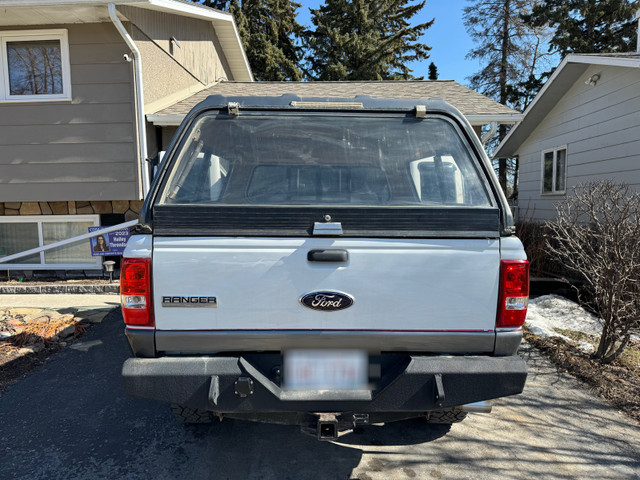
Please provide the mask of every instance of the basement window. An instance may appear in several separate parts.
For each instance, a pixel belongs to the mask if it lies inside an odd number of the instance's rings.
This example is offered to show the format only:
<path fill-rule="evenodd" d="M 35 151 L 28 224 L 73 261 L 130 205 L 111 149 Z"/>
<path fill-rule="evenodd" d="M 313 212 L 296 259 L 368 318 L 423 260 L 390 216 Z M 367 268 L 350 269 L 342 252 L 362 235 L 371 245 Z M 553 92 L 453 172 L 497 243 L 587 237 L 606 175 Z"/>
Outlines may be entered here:
<path fill-rule="evenodd" d="M 88 233 L 88 226 L 99 226 L 99 215 L 43 215 L 31 216 L 0 217 L 0 258 L 43 246 Z M 73 243 L 13 260 L 9 263 L 0 263 L 0 270 L 33 270 L 80 269 L 84 270 L 101 269 L 101 257 L 92 257 L 89 239 Z"/>
<path fill-rule="evenodd" d="M 565 146 L 548 150 L 542 152 L 542 194 L 562 194 L 566 193 L 567 150 Z"/>
<path fill-rule="evenodd" d="M 20 101 L 71 100 L 70 68 L 67 30 L 34 30 L 32 31 L 0 31 L 0 101 Z"/>

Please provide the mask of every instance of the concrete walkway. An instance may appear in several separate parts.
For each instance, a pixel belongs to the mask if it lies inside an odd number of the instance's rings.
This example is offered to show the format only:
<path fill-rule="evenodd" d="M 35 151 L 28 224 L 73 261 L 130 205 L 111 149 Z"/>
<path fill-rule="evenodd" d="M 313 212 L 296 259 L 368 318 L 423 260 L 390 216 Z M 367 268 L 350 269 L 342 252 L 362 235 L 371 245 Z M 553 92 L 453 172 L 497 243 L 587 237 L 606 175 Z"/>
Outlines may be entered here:
<path fill-rule="evenodd" d="M 115 308 L 120 306 L 120 295 L 106 294 L 101 295 L 89 294 L 17 294 L 15 295 L 0 295 L 0 308 L 10 309 L 17 308 L 43 308 L 56 310 L 70 308 L 81 310 L 110 309 Z"/>

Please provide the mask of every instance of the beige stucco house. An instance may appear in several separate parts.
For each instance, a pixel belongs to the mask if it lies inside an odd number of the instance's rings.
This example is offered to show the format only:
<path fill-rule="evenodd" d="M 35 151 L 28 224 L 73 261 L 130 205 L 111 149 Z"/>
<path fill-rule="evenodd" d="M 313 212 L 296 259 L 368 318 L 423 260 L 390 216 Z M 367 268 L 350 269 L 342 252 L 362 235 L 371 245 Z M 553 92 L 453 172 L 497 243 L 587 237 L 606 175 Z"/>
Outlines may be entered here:
<path fill-rule="evenodd" d="M 147 158 L 154 158 L 162 148 L 163 130 L 147 120 L 149 116 L 220 81 L 253 81 L 252 76 L 232 15 L 180 0 L 0 0 L 0 257 L 82 234 L 92 225 L 114 225 L 136 217 L 149 182 Z M 47 251 L 0 266 L 4 269 L 101 269 L 100 257 L 93 257 L 86 244 Z"/>

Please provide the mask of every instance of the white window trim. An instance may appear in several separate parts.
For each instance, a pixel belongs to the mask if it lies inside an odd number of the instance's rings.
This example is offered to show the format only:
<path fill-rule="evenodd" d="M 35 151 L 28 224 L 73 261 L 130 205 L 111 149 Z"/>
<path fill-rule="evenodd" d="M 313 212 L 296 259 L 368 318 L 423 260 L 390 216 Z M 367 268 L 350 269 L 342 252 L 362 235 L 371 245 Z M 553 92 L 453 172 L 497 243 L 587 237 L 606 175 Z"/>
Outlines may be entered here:
<path fill-rule="evenodd" d="M 546 196 L 562 195 L 566 194 L 568 163 L 568 152 L 567 145 L 565 145 L 547 149 L 542 151 L 541 156 L 541 177 L 540 191 L 541 195 Z M 564 168 L 565 188 L 562 190 L 555 190 L 557 170 L 557 153 L 563 149 L 565 152 L 565 163 Z M 552 191 L 548 192 L 544 191 L 545 156 L 545 155 L 550 152 L 553 152 L 552 184 Z"/>
<path fill-rule="evenodd" d="M 42 223 L 75 222 L 92 222 L 94 226 L 100 226 L 99 221 L 99 215 L 93 215 L 36 215 L 6 216 L 0 217 L 0 224 L 15 223 L 37 223 L 38 227 L 39 246 L 44 246 Z M 102 270 L 102 263 L 103 257 L 99 256 L 93 257 L 94 263 L 70 264 L 45 264 L 45 252 L 40 252 L 40 263 L 36 264 L 0 263 L 0 270 Z M 89 243 L 86 249 L 90 249 Z M 88 240 L 83 241 L 88 242 Z"/>
<path fill-rule="evenodd" d="M 32 102 L 63 101 L 72 99 L 71 86 L 71 79 L 68 34 L 67 29 L 54 29 L 51 30 L 0 31 L 0 72 L 2 81 L 0 81 L 0 102 Z M 8 61 L 7 42 L 16 41 L 29 41 L 32 40 L 59 40 L 61 49 L 62 78 L 63 90 L 62 94 L 17 95 L 11 95 L 9 81 Z"/>

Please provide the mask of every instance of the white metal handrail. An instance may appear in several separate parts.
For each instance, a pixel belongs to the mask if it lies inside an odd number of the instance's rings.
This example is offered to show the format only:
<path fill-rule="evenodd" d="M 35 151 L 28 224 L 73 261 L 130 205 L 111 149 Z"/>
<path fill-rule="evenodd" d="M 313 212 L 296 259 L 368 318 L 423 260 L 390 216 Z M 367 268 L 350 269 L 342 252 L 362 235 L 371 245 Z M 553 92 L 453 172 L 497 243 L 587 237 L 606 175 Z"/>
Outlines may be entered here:
<path fill-rule="evenodd" d="M 139 220 L 134 220 L 113 226 L 106 227 L 98 230 L 64 240 L 28 250 L 0 258 L 0 263 L 3 263 L 27 256 L 45 251 L 62 246 L 88 239 L 103 234 L 131 227 L 138 224 Z"/>

